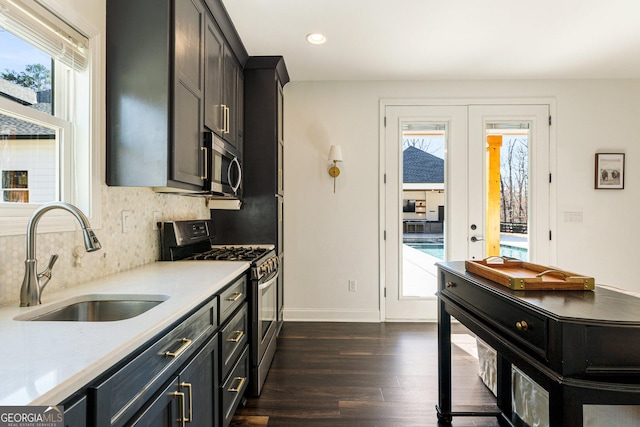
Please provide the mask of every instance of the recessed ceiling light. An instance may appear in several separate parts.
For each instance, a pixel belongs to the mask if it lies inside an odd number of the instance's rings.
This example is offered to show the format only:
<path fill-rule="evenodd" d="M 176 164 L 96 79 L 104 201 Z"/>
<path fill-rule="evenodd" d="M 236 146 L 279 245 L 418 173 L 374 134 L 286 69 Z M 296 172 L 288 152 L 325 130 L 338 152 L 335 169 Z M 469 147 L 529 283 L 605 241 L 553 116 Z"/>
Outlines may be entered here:
<path fill-rule="evenodd" d="M 323 34 L 319 33 L 311 33 L 306 36 L 307 41 L 312 44 L 317 44 L 315 45 L 323 44 L 327 41 L 326 37 Z"/>

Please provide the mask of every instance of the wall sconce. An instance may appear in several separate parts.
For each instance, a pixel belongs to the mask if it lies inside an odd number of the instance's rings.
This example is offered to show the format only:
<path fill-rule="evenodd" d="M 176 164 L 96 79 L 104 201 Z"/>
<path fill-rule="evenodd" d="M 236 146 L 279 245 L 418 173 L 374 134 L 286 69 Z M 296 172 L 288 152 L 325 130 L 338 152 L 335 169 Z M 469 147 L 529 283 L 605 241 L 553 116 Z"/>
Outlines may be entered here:
<path fill-rule="evenodd" d="M 331 145 L 328 157 L 328 160 L 334 162 L 334 166 L 329 169 L 329 175 L 334 178 L 334 194 L 336 189 L 336 177 L 340 175 L 340 170 L 337 166 L 337 162 L 343 161 L 343 157 L 342 153 L 341 146 L 337 145 Z"/>

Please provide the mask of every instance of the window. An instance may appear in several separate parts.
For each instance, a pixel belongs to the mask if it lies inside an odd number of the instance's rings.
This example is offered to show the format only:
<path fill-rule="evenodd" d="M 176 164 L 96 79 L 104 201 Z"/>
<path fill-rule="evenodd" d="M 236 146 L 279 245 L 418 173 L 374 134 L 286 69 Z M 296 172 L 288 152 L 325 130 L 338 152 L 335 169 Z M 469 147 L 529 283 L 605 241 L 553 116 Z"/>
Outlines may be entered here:
<path fill-rule="evenodd" d="M 28 171 L 2 171 L 2 200 L 5 202 L 12 202 L 29 203 Z"/>
<path fill-rule="evenodd" d="M 33 0 L 0 0 L 0 79 L 0 173 L 2 180 L 0 203 L 0 234 L 17 234 L 25 231 L 16 224 L 8 225 L 7 218 L 27 218 L 38 205 L 51 201 L 64 201 L 75 204 L 90 217 L 94 216 L 91 193 L 96 187 L 95 177 L 97 166 L 91 155 L 97 152 L 92 121 L 93 89 L 91 84 L 94 74 L 90 54 L 90 40 L 46 8 Z"/>

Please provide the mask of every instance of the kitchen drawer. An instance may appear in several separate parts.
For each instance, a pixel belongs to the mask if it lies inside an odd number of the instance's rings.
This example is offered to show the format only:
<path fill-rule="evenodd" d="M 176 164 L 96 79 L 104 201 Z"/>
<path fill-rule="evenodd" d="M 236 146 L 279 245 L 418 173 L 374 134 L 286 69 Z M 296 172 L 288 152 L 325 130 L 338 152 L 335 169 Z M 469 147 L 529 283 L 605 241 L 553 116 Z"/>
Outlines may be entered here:
<path fill-rule="evenodd" d="M 221 378 L 226 378 L 231 369 L 248 342 L 248 306 L 245 302 L 242 307 L 223 328 L 220 334 L 221 362 L 222 369 L 221 372 Z"/>
<path fill-rule="evenodd" d="M 532 350 L 546 360 L 548 345 L 548 331 L 547 318 L 537 313 L 522 308 L 510 303 L 507 299 L 482 289 L 477 285 L 457 276 L 441 271 L 441 293 L 463 306 L 468 310 L 476 313 L 494 329 L 501 334 L 516 338 L 517 342 L 528 350 Z"/>
<path fill-rule="evenodd" d="M 247 294 L 247 275 L 242 275 L 220 294 L 220 319 L 219 324 L 223 324 L 236 309 L 246 300 Z"/>
<path fill-rule="evenodd" d="M 238 406 L 239 405 L 248 385 L 249 364 L 248 347 L 247 347 L 234 367 L 231 373 L 222 386 L 221 395 L 222 393 L 222 427 L 228 427 Z"/>
<path fill-rule="evenodd" d="M 132 417 L 172 374 L 214 333 L 217 326 L 217 298 L 213 298 L 191 315 L 155 340 L 144 346 L 144 350 L 124 366 L 97 385 L 90 388 L 89 392 L 93 399 L 95 426 L 121 426 Z"/>

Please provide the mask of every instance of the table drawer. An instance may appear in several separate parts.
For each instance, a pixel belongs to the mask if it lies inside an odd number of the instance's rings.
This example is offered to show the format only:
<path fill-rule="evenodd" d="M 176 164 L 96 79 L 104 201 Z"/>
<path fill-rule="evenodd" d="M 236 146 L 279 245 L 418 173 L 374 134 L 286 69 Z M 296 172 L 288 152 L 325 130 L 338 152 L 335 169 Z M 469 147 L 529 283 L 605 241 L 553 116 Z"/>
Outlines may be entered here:
<path fill-rule="evenodd" d="M 518 307 L 506 299 L 482 289 L 477 285 L 457 276 L 442 271 L 440 290 L 442 294 L 462 305 L 471 312 L 476 312 L 486 322 L 500 333 L 515 337 L 517 341 L 546 359 L 548 346 L 548 327 L 546 317 L 534 312 Z"/>
<path fill-rule="evenodd" d="M 222 396 L 222 426 L 227 427 L 230 423 L 237 408 L 240 403 L 248 385 L 249 366 L 248 347 L 247 347 L 233 369 L 227 380 L 223 383 L 221 392 Z"/>
<path fill-rule="evenodd" d="M 247 275 L 242 275 L 220 294 L 220 319 L 219 323 L 223 324 L 229 317 L 247 298 Z"/>
<path fill-rule="evenodd" d="M 222 366 L 221 378 L 226 378 L 241 353 L 248 342 L 248 306 L 246 302 L 242 307 L 221 331 L 220 335 L 221 345 L 220 343 Z"/>

